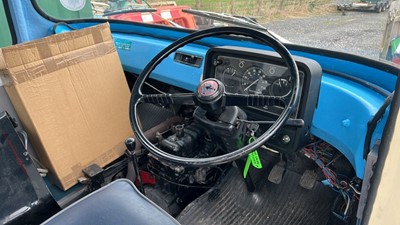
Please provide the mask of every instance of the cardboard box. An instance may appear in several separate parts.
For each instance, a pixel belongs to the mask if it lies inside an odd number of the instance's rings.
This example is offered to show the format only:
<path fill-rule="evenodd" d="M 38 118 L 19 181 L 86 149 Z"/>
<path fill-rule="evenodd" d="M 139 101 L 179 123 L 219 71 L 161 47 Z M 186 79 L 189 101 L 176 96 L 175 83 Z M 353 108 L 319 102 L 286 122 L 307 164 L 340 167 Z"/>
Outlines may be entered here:
<path fill-rule="evenodd" d="M 62 34 L 50 36 L 42 39 L 5 48 L 0 50 L 0 75 L 10 81 L 5 88 L 41 161 L 50 171 L 49 177 L 56 185 L 65 190 L 77 183 L 77 179 L 83 176 L 82 170 L 93 163 L 104 166 L 122 155 L 125 149 L 123 142 L 127 137 L 132 136 L 128 112 L 130 93 L 119 58 L 114 45 L 108 23 L 97 26 Z"/>

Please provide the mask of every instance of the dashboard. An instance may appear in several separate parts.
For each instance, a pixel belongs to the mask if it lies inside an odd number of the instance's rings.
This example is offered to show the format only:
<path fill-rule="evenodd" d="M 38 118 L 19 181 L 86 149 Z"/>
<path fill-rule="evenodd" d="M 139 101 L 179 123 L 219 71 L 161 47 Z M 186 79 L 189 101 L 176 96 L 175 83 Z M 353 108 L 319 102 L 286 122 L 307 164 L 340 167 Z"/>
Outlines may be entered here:
<path fill-rule="evenodd" d="M 207 53 L 203 78 L 215 78 L 224 83 L 226 92 L 236 94 L 262 95 L 283 97 L 287 103 L 292 95 L 293 78 L 280 56 L 274 52 L 246 48 L 226 46 L 213 48 Z M 313 116 L 318 100 L 322 71 L 318 63 L 312 60 L 300 57 L 295 57 L 296 62 L 299 69 L 300 85 L 300 102 L 296 105 L 289 120 L 301 121 L 302 127 L 298 126 L 299 123 L 288 123 L 267 145 L 275 150 L 286 152 L 291 152 L 296 150 L 305 140 L 310 129 Z M 261 107 L 246 107 L 245 110 L 250 120 L 265 121 L 270 121 L 276 119 L 280 114 L 284 108 L 280 106 L 265 106 Z M 264 125 L 260 129 L 267 129 L 268 127 Z"/>

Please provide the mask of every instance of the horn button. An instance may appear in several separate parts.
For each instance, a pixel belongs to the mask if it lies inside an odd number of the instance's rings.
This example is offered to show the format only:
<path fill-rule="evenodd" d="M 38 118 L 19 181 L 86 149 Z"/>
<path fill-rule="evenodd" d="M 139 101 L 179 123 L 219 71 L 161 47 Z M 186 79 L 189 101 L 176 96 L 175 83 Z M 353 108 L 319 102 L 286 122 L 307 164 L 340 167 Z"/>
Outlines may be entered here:
<path fill-rule="evenodd" d="M 217 112 L 223 110 L 224 106 L 224 100 L 223 96 L 225 87 L 224 86 L 222 82 L 218 80 L 213 78 L 209 78 L 202 81 L 198 86 L 195 95 L 197 104 L 201 107 L 209 112 Z"/>

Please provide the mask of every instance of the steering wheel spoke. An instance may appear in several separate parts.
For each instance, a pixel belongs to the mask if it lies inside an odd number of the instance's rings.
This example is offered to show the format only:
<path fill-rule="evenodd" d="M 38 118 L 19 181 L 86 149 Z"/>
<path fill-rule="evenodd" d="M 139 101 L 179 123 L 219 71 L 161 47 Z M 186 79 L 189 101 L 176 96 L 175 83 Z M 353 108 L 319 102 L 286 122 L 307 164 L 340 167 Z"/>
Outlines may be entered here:
<path fill-rule="evenodd" d="M 164 94 L 143 94 L 141 98 L 141 102 L 144 103 L 165 104 L 171 104 L 190 105 L 195 105 L 194 100 L 194 94 L 192 93 L 187 93 L 171 94 L 168 93 Z"/>
<path fill-rule="evenodd" d="M 226 93 L 225 96 L 225 106 L 280 106 L 285 107 L 286 105 L 285 100 L 283 97 L 275 96 L 259 95 L 237 94 Z"/>

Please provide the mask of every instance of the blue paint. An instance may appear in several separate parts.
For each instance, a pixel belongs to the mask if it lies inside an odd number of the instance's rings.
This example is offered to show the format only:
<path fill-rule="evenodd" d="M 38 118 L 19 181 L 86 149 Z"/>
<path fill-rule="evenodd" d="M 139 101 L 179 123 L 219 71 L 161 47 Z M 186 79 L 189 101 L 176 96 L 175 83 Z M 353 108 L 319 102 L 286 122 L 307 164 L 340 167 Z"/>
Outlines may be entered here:
<path fill-rule="evenodd" d="M 70 32 L 71 30 L 72 29 L 64 24 L 57 24 L 57 26 L 55 28 L 54 32 L 55 34 L 59 34 L 67 32 Z M 53 32 L 51 28 L 50 27 L 50 32 Z"/>
<path fill-rule="evenodd" d="M 336 58 L 308 53 L 300 52 L 295 52 L 293 53 L 304 57 L 313 59 L 319 63 L 323 69 L 327 69 L 332 70 L 350 75 L 364 80 L 381 87 L 389 92 L 393 92 L 396 84 L 397 76 L 392 74 L 369 66 L 356 63 Z"/>
<path fill-rule="evenodd" d="M 114 41 L 122 39 L 126 41 L 132 42 L 132 47 L 129 51 L 117 49 L 125 71 L 137 74 L 140 74 L 144 67 L 149 63 L 152 58 L 168 45 L 172 42 L 164 40 L 162 40 L 135 35 L 113 34 Z M 168 57 L 155 69 L 151 75 L 151 78 L 189 90 L 194 91 L 201 79 L 204 63 L 204 59 L 200 67 L 200 68 L 190 66 L 174 61 L 174 53 Z M 197 45 L 189 45 L 178 50 L 181 52 L 204 57 L 206 53 L 207 49 L 204 48 Z"/>
<path fill-rule="evenodd" d="M 13 21 L 16 34 L 17 42 L 20 43 L 29 41 L 41 38 L 50 35 L 49 29 L 54 23 L 45 19 L 36 12 L 30 0 L 21 0 L 17 1 L 8 1 L 11 10 L 11 14 Z"/>
<path fill-rule="evenodd" d="M 351 121 L 348 119 L 346 119 L 342 121 L 342 126 L 346 127 L 350 127 Z"/>
<path fill-rule="evenodd" d="M 384 97 L 365 87 L 355 83 L 327 74 L 323 74 L 318 108 L 315 112 L 311 130 L 312 134 L 326 141 L 334 146 L 341 151 L 355 168 L 357 176 L 363 178 L 364 165 L 363 154 L 364 142 L 367 130 L 367 124 L 378 110 L 384 101 Z"/>

